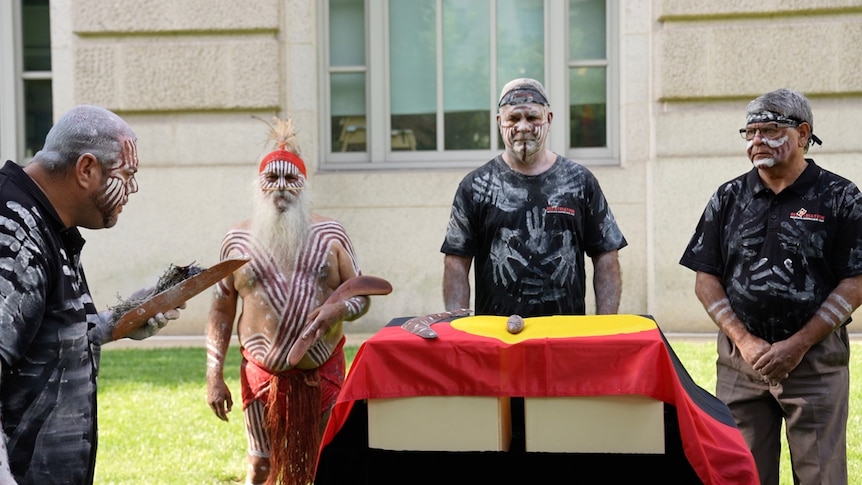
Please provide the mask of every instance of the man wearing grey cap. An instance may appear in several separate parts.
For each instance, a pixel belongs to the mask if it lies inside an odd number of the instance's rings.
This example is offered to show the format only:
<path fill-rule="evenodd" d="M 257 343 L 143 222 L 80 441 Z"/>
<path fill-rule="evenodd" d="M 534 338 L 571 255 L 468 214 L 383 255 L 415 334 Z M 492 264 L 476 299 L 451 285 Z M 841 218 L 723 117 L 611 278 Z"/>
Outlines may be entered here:
<path fill-rule="evenodd" d="M 761 95 L 748 104 L 745 128 L 740 129 L 752 170 L 721 185 L 711 198 L 679 263 L 695 271 L 695 293 L 719 329 L 716 396 L 728 405 L 755 459 L 762 485 L 778 485 L 782 423 L 786 428 L 795 484 L 847 484 L 846 439 L 849 392 L 849 341 L 846 327 L 854 310 L 862 303 L 862 195 L 854 183 L 821 167 L 805 156 L 810 145 L 822 143 L 813 133 L 813 117 L 807 97 L 796 91 L 781 89 Z"/>
<path fill-rule="evenodd" d="M 442 251 L 445 255 L 443 285 L 444 303 L 447 310 L 470 308 L 471 291 L 468 274 L 475 260 L 475 314 L 521 317 L 586 314 L 585 254 L 591 258 L 594 271 L 593 285 L 598 315 L 618 312 L 621 292 L 621 280 L 618 250 L 628 245 L 594 175 L 584 167 L 549 150 L 546 142 L 553 116 L 543 84 L 533 79 L 521 78 L 509 82 L 503 87 L 498 104 L 497 122 L 505 147 L 505 152 L 464 176 L 456 191 Z"/>

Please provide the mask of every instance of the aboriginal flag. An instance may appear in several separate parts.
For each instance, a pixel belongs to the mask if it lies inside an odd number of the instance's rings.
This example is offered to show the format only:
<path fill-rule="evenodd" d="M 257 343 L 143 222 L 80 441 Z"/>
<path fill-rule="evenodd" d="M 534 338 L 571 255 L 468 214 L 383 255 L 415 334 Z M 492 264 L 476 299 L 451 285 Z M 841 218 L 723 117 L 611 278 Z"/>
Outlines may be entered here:
<path fill-rule="evenodd" d="M 424 339 L 400 328 L 409 317 L 396 318 L 360 347 L 334 408 L 321 445 L 316 485 L 351 483 L 385 484 L 389 483 L 504 484 L 589 483 L 744 484 L 759 484 L 754 461 L 726 405 L 693 382 L 652 317 L 633 315 L 606 315 L 598 316 L 558 316 L 525 318 L 525 329 L 516 335 L 506 332 L 506 317 L 480 316 L 461 318 L 434 324 L 436 339 Z M 523 443 L 523 398 L 640 395 L 664 403 L 664 453 L 584 453 L 528 452 Z M 506 451 L 397 451 L 368 448 L 368 400 L 420 396 L 512 396 L 512 444 Z"/>

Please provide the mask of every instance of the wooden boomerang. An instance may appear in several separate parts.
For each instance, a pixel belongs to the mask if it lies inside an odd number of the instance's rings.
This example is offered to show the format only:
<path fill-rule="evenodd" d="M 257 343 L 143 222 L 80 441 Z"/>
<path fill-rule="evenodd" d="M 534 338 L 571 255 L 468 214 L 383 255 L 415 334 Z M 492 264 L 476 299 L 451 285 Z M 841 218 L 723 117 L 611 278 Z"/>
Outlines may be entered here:
<path fill-rule="evenodd" d="M 334 290 L 322 306 L 329 303 L 333 303 L 356 296 L 385 295 L 391 293 L 392 287 L 388 281 L 378 277 L 366 275 L 358 275 L 348 279 Z M 306 353 L 317 341 L 325 333 L 315 325 L 315 321 L 311 320 L 306 326 L 291 348 L 287 357 L 288 366 L 292 368 L 299 364 Z"/>
<path fill-rule="evenodd" d="M 227 259 L 157 294 L 123 314 L 117 321 L 112 335 L 114 340 L 122 338 L 132 331 L 144 325 L 148 320 L 156 315 L 179 307 L 185 302 L 219 281 L 246 263 L 249 259 Z"/>
<path fill-rule="evenodd" d="M 458 310 L 440 312 L 411 318 L 402 324 L 402 329 L 426 339 L 434 339 L 438 337 L 438 333 L 431 328 L 431 324 L 451 318 L 469 316 L 473 311 L 469 309 L 460 309 Z"/>

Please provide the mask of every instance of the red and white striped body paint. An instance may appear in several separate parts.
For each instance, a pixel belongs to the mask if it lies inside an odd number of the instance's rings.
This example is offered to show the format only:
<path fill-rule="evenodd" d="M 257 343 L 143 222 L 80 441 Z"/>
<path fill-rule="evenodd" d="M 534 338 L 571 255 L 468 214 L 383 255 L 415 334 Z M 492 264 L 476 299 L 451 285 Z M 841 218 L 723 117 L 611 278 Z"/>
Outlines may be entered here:
<path fill-rule="evenodd" d="M 288 352 L 301 333 L 311 312 L 325 301 L 334 289 L 325 284 L 336 262 L 335 252 L 339 246 L 349 255 L 355 274 L 360 274 L 353 247 L 342 225 L 335 221 L 325 221 L 312 224 L 305 246 L 299 251 L 291 270 L 281 268 L 269 250 L 253 239 L 247 230 L 232 230 L 226 235 L 221 252 L 222 259 L 234 257 L 247 257 L 251 260 L 235 273 L 234 284 L 242 300 L 242 310 L 237 329 L 240 343 L 260 365 L 274 372 L 279 372 L 288 369 L 286 364 Z M 319 341 L 306 354 L 315 364 L 320 365 L 330 357 L 331 349 Z"/>

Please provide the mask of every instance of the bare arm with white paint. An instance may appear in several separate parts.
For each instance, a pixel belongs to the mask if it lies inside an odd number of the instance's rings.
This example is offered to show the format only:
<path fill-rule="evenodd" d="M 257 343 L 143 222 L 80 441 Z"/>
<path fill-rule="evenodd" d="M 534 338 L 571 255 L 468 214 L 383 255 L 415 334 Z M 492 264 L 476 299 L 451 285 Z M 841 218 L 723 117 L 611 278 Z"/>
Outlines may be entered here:
<path fill-rule="evenodd" d="M 710 317 L 718 327 L 731 341 L 739 350 L 744 360 L 752 365 L 764 354 L 768 351 L 770 344 L 764 340 L 750 333 L 747 328 L 732 309 L 724 288 L 720 280 L 717 276 L 708 273 L 697 271 L 695 285 L 695 293 Z"/>
<path fill-rule="evenodd" d="M 594 270 L 593 281 L 596 304 L 596 312 L 598 315 L 607 314 L 614 314 L 618 313 L 621 296 L 622 283 L 621 280 L 621 270 L 618 255 L 618 251 L 615 250 L 599 254 L 592 258 L 593 266 Z"/>
<path fill-rule="evenodd" d="M 785 340 L 777 342 L 753 364 L 754 369 L 771 380 L 780 380 L 786 377 L 801 361 L 809 349 L 841 326 L 862 303 L 862 275 L 841 280 L 826 299 L 812 318 L 797 332 Z"/>
<path fill-rule="evenodd" d="M 447 254 L 444 259 L 443 290 L 443 296 L 445 308 L 448 311 L 470 308 L 470 300 L 471 292 L 469 280 L 469 273 L 473 258 Z"/>
<path fill-rule="evenodd" d="M 207 354 L 206 380 L 207 384 L 207 397 L 208 403 L 216 416 L 223 421 L 228 421 L 227 415 L 231 411 L 233 403 L 231 393 L 224 379 L 224 364 L 233 331 L 237 308 L 238 294 L 234 287 L 234 276 L 230 275 L 222 280 L 215 286 L 207 330 L 206 348 Z"/>

